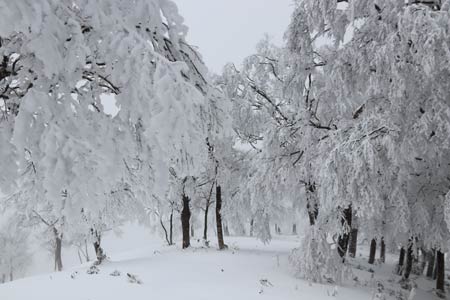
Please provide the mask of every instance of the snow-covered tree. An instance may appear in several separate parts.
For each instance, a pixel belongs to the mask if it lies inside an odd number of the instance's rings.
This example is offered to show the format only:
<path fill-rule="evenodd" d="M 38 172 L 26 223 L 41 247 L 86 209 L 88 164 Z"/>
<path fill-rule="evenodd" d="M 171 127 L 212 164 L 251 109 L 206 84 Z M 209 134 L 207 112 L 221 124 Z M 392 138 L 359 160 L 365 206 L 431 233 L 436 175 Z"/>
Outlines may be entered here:
<path fill-rule="evenodd" d="M 12 192 L 11 202 L 29 217 L 36 217 L 53 230 L 57 241 L 61 240 L 64 234 L 84 232 L 91 235 L 96 249 L 100 247 L 101 231 L 120 222 L 121 214 L 139 213 L 155 196 L 163 196 L 168 189 L 171 167 L 180 177 L 192 176 L 207 153 L 203 146 L 206 137 L 201 123 L 206 91 L 202 90 L 205 80 L 203 76 L 204 68 L 198 55 L 185 41 L 186 29 L 174 3 L 170 1 L 139 0 L 130 5 L 129 1 L 25 1 L 2 3 L 2 15 L 0 35 L 6 40 L 14 40 L 14 47 L 1 46 L 2 55 L 20 57 L 6 63 L 17 69 L 18 76 L 34 83 L 23 88 L 25 95 L 20 97 L 15 118 L 11 128 L 12 136 L 4 138 L 15 146 L 4 155 L 16 155 L 18 163 L 18 188 Z M 104 107 L 114 100 L 119 108 L 118 115 L 111 117 L 105 113 Z M 134 210 L 119 210 L 118 207 L 136 207 Z"/>
<path fill-rule="evenodd" d="M 448 118 L 449 114 L 448 95 L 448 82 L 442 79 L 448 75 L 448 63 L 441 62 L 448 59 L 448 2 L 441 5 L 425 5 L 420 2 L 401 2 L 379 1 L 375 3 L 364 1 L 306 1 L 299 1 L 287 34 L 289 48 L 293 53 L 292 72 L 294 80 L 288 81 L 298 87 L 305 83 L 309 87 L 313 82 L 315 101 L 332 104 L 331 114 L 335 127 L 327 136 L 325 145 L 316 150 L 323 163 L 317 164 L 314 173 L 318 182 L 319 218 L 327 218 L 338 207 L 345 207 L 351 203 L 367 233 L 376 236 L 391 235 L 387 240 L 412 239 L 428 240 L 427 224 L 434 223 L 430 209 L 443 201 L 448 185 L 440 167 L 448 159 Z M 445 249 L 448 231 L 442 225 L 436 232 L 441 232 L 436 247 Z M 304 98 L 310 96 L 310 89 L 301 89 L 296 93 Z M 317 70 L 314 75 L 309 72 L 313 67 Z M 382 224 L 389 224 L 393 230 Z"/>
<path fill-rule="evenodd" d="M 9 217 L 8 214 L 4 214 L 5 218 L 2 222 L 2 225 L 0 229 L 0 282 L 4 283 L 7 280 L 11 281 L 20 275 L 22 275 L 31 264 L 31 256 L 28 245 L 28 232 L 22 228 L 20 222 Z"/>
<path fill-rule="evenodd" d="M 448 76 L 448 3 L 430 5 L 419 2 L 406 3 L 355 1 L 298 1 L 286 34 L 286 48 L 276 48 L 265 40 L 258 45 L 257 53 L 246 59 L 240 71 L 232 65 L 226 67 L 222 76 L 226 92 L 233 101 L 234 128 L 240 139 L 254 147 L 257 154 L 251 160 L 254 170 L 250 184 L 246 187 L 257 223 L 264 239 L 270 238 L 267 224 L 286 207 L 300 207 L 308 214 L 312 227 L 302 247 L 311 246 L 307 252 L 328 253 L 322 260 L 316 255 L 298 256 L 304 277 L 317 264 L 329 264 L 335 248 L 342 258 L 346 255 L 353 217 L 358 217 L 358 226 L 365 235 L 389 244 L 390 248 L 400 245 L 411 247 L 409 241 L 421 240 L 429 247 L 446 249 L 449 230 L 434 209 L 442 206 L 449 187 L 446 165 L 449 156 L 448 137 L 449 124 L 448 81 L 444 79 Z M 346 269 L 342 261 L 333 260 L 333 271 L 319 270 L 339 281 Z M 335 239 L 335 246 L 325 243 L 329 235 Z M 313 280 L 323 280 L 319 273 Z M 319 240 L 317 232 L 324 233 Z"/>

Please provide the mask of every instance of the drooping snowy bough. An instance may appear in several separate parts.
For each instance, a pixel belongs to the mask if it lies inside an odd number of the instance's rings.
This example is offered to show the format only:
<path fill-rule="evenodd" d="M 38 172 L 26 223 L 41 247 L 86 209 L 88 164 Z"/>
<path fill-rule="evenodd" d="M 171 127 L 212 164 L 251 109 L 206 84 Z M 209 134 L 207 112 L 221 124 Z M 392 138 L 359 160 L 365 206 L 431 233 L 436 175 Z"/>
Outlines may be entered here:
<path fill-rule="evenodd" d="M 173 2 L 168 0 L 62 0 L 0 1 L 0 53 L 3 58 L 0 80 L 2 104 L 1 137 L 2 171 L 1 176 L 2 190 L 10 195 L 6 204 L 25 216 L 24 222 L 40 221 L 55 237 L 55 266 L 62 268 L 60 252 L 61 241 L 83 233 L 88 241 L 94 242 L 99 262 L 105 257 L 100 245 L 102 232 L 113 228 L 125 218 L 133 216 L 146 217 L 144 212 L 153 207 L 155 199 L 164 197 L 169 189 L 172 168 L 180 179 L 196 175 L 207 154 L 205 143 L 207 132 L 203 123 L 208 104 L 208 86 L 205 69 L 199 55 L 185 40 L 187 30 Z M 118 111 L 113 115 L 108 114 L 112 109 Z"/>
<path fill-rule="evenodd" d="M 346 270 L 344 259 L 350 243 L 355 243 L 358 229 L 372 240 L 376 250 L 377 241 L 384 248 L 401 248 L 408 253 L 403 275 L 407 279 L 411 270 L 413 248 L 435 250 L 440 258 L 448 249 L 449 232 L 443 213 L 449 188 L 450 137 L 450 92 L 448 79 L 450 74 L 450 14 L 448 1 L 323 1 L 299 0 L 286 33 L 287 47 L 277 50 L 261 46 L 255 54 L 246 60 L 241 71 L 231 66 L 223 72 L 224 81 L 229 83 L 228 95 L 236 101 L 235 109 L 239 138 L 258 149 L 251 164 L 257 171 L 252 174 L 250 201 L 257 204 L 253 212 L 260 221 L 269 216 L 273 221 L 279 211 L 286 207 L 302 208 L 311 225 L 300 250 L 294 253 L 292 260 L 301 276 L 317 281 L 331 278 L 338 282 Z M 443 290 L 443 277 L 440 273 L 437 288 Z M 338 253 L 341 258 L 332 259 Z"/>

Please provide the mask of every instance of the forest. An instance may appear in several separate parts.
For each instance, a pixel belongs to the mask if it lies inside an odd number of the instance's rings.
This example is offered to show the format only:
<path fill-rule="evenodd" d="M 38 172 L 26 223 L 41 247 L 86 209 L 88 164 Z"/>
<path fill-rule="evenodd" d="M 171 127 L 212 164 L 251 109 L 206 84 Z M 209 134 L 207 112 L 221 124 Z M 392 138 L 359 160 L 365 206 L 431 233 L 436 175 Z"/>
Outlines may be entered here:
<path fill-rule="evenodd" d="M 322 298 L 297 295 L 295 299 L 384 299 L 411 300 L 446 299 L 450 293 L 449 252 L 450 238 L 450 0 L 294 0 L 289 26 L 285 29 L 283 46 L 274 44 L 268 36 L 262 36 L 254 51 L 241 62 L 227 64 L 219 74 L 209 70 L 198 50 L 187 39 L 188 29 L 173 0 L 0 0 L 0 299 L 54 299 L 41 295 L 37 298 L 14 296 L 15 279 L 27 277 L 36 241 L 50 259 L 55 274 L 74 271 L 65 267 L 64 252 L 70 250 L 94 273 L 114 263 L 104 239 L 132 222 L 153 233 L 166 250 L 195 267 L 196 251 L 210 251 L 204 255 L 239 254 L 233 238 L 246 237 L 268 247 L 288 238 L 293 246 L 283 255 L 293 281 L 335 288 Z M 356 272 L 364 272 L 372 278 L 366 298 L 338 293 L 339 287 L 352 287 Z M 261 278 L 262 289 L 252 297 L 272 296 L 276 299 L 294 299 L 269 293 L 279 286 Z M 379 268 L 385 268 L 392 279 L 375 281 Z M 128 274 L 130 282 L 141 284 L 136 275 Z M 182 299 L 195 299 L 195 289 L 191 297 L 187 291 Z M 176 289 L 176 283 L 167 281 L 167 289 Z M 176 299 L 165 295 L 155 299 Z"/>

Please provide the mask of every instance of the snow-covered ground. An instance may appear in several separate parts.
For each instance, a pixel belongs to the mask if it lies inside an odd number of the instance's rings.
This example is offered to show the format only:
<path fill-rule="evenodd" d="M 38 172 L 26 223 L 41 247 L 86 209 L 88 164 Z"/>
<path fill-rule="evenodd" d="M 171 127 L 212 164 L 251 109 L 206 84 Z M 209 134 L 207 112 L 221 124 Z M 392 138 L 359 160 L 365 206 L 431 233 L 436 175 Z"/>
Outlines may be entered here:
<path fill-rule="evenodd" d="M 72 267 L 61 273 L 53 273 L 31 277 L 0 285 L 0 300 L 139 300 L 158 299 L 165 300 L 178 299 L 189 300 L 272 299 L 276 300 L 311 299 L 323 300 L 328 299 L 356 300 L 383 299 L 376 296 L 378 281 L 382 283 L 386 299 L 408 299 L 409 293 L 401 290 L 398 284 L 399 277 L 392 275 L 394 257 L 389 256 L 387 264 L 382 266 L 367 266 L 364 246 L 362 256 L 351 262 L 355 267 L 349 281 L 342 286 L 312 284 L 295 278 L 288 265 L 288 256 L 291 250 L 298 245 L 299 241 L 297 237 L 277 236 L 270 245 L 264 245 L 255 239 L 246 237 L 229 237 L 226 241 L 229 246 L 228 251 L 217 251 L 214 244 L 208 249 L 202 248 L 200 241 L 194 240 L 192 249 L 182 250 L 177 246 L 172 247 L 164 246 L 158 237 L 143 239 L 131 238 L 125 239 L 105 239 L 105 249 L 115 249 L 109 253 L 110 260 L 99 267 L 99 274 L 87 274 L 90 264 Z M 432 283 L 422 279 L 418 281 L 419 286 L 415 300 L 435 299 L 431 291 Z M 140 283 L 130 282 L 127 273 L 135 277 Z M 370 267 L 375 273 L 369 272 Z M 405 298 L 395 298 L 401 296 Z"/>

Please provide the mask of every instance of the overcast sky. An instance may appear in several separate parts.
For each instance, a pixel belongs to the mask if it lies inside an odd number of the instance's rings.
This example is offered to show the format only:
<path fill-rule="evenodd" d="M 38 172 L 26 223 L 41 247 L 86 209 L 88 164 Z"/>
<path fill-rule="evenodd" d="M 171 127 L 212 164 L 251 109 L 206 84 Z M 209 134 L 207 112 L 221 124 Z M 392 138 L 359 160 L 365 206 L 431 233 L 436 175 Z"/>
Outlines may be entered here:
<path fill-rule="evenodd" d="M 282 43 L 284 32 L 289 24 L 291 12 L 293 11 L 293 0 L 174 0 L 178 5 L 180 13 L 185 19 L 185 23 L 190 28 L 188 38 L 189 42 L 198 47 L 207 65 L 212 71 L 221 72 L 223 65 L 228 62 L 233 62 L 239 66 L 243 58 L 253 53 L 257 42 L 267 33 L 274 38 L 274 42 L 278 44 Z"/>

